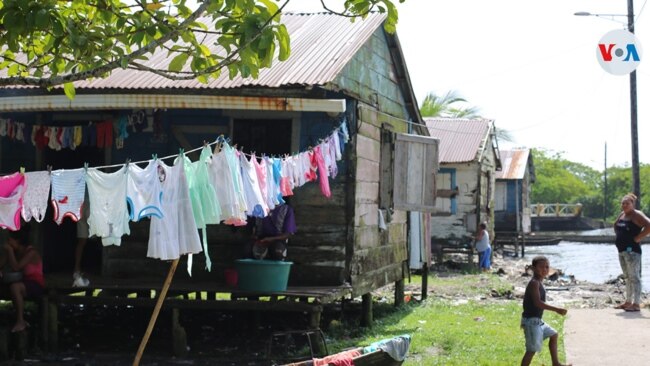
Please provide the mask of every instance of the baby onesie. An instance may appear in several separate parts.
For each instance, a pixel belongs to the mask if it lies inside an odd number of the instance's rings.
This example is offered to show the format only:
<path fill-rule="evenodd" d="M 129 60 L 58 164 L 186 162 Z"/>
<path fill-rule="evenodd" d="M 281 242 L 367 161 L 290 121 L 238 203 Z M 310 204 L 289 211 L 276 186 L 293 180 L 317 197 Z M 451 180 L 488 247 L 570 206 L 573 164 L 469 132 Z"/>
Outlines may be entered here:
<path fill-rule="evenodd" d="M 25 222 L 29 222 L 33 218 L 39 223 L 43 221 L 46 212 L 51 182 L 51 177 L 49 171 L 39 171 L 37 172 L 29 172 L 25 173 L 25 179 L 26 189 L 24 194 L 22 212 L 22 216 Z"/>
<path fill-rule="evenodd" d="M 90 236 L 95 235 L 102 238 L 102 243 L 104 246 L 121 244 L 121 237 L 126 234 L 130 234 L 129 224 L 129 217 L 126 200 L 127 180 L 127 167 L 123 166 L 120 170 L 110 173 L 105 173 L 96 169 L 88 169 L 86 179 L 90 204 L 88 222 Z"/>
<path fill-rule="evenodd" d="M 158 169 L 162 169 L 158 160 L 151 160 L 145 169 L 141 168 L 135 164 L 128 164 L 127 185 L 127 202 L 130 208 L 130 219 L 136 222 L 145 217 L 155 216 L 159 218 L 163 217 L 162 205 L 163 195 L 161 182 L 159 178 Z"/>
<path fill-rule="evenodd" d="M 69 170 L 63 169 L 52 171 L 51 176 L 51 189 L 52 187 L 51 200 L 52 206 L 54 210 L 54 221 L 60 225 L 64 218 L 68 217 L 76 223 L 81 216 L 81 208 L 83 204 L 86 186 L 85 181 L 85 168 Z"/>
<path fill-rule="evenodd" d="M 16 173 L 11 175 L 3 177 L 0 177 L 0 227 L 15 231 L 19 230 L 21 225 L 20 216 L 23 200 L 25 181 L 24 174 Z"/>

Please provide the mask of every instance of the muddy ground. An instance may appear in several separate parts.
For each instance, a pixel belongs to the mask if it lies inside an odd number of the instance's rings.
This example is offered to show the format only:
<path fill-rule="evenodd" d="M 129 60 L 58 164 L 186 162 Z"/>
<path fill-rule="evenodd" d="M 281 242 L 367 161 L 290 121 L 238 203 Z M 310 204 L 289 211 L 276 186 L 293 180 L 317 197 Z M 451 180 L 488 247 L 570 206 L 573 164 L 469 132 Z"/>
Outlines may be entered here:
<path fill-rule="evenodd" d="M 261 318 L 252 313 L 234 312 L 230 313 L 193 310 L 180 312 L 180 322 L 187 335 L 187 357 L 173 358 L 171 311 L 162 310 L 141 361 L 141 365 L 271 365 L 291 357 L 285 351 L 295 352 L 305 356 L 306 337 L 300 334 L 284 337 L 282 332 L 307 328 L 306 317 L 292 315 Z M 30 352 L 22 363 L 6 361 L 2 364 L 101 365 L 131 365 L 151 315 L 151 309 L 133 308 L 67 306 L 62 308 L 59 315 L 60 335 L 58 352 L 47 352 L 40 347 L 37 339 L 36 326 L 29 332 Z M 598 308 L 611 307 L 623 299 L 624 283 L 620 280 L 607 284 L 595 284 L 576 280 L 569 276 L 562 275 L 560 268 L 546 283 L 548 301 L 558 305 L 573 308 Z M 461 289 L 429 287 L 428 297 L 466 301 L 471 300 L 492 302 L 521 300 L 526 285 L 530 278 L 530 272 L 526 272 L 527 260 L 496 255 L 492 272 L 513 285 L 508 289 L 496 289 L 489 294 L 473 295 L 470 299 Z M 341 319 L 337 308 L 327 310 L 322 318 L 325 324 L 334 319 L 341 321 L 358 319 L 360 309 L 358 302 L 346 305 L 346 319 Z M 462 276 L 465 269 L 453 260 L 432 268 L 433 276 Z M 12 324 L 13 318 L 12 307 L 5 305 L 0 307 L 0 325 L 4 330 Z M 388 286 L 375 292 L 374 297 L 376 301 L 385 303 L 393 301 L 393 286 Z M 417 301 L 421 295 L 420 285 L 406 283 L 405 289 Z M 38 316 L 36 309 L 30 308 L 26 318 L 36 323 Z M 644 297 L 643 303 L 648 303 L 648 298 Z"/>

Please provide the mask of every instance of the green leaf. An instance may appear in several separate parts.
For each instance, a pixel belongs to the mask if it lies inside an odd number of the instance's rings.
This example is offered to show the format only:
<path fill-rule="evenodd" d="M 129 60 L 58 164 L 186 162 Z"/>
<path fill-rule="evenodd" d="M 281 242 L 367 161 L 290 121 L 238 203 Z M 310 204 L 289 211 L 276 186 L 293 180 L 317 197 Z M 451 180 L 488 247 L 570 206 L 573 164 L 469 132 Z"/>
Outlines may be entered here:
<path fill-rule="evenodd" d="M 49 24 L 49 17 L 47 11 L 44 9 L 40 9 L 36 14 L 36 26 L 41 29 L 43 29 L 48 28 Z"/>
<path fill-rule="evenodd" d="M 76 91 L 73 83 L 71 82 L 69 82 L 64 84 L 64 92 L 68 99 L 73 100 L 75 100 L 74 99 L 76 95 Z"/>
<path fill-rule="evenodd" d="M 200 43 L 199 48 L 201 52 L 204 56 L 208 56 L 211 55 L 211 51 L 210 50 L 206 45 Z"/>
<path fill-rule="evenodd" d="M 287 60 L 290 55 L 290 39 L 289 34 L 284 24 L 282 24 L 277 27 L 276 37 L 277 36 L 280 49 L 279 50 L 279 55 L 278 59 L 281 61 Z"/>
<path fill-rule="evenodd" d="M 168 66 L 169 71 L 178 72 L 182 71 L 182 69 L 186 62 L 189 56 L 185 53 L 181 53 L 174 57 L 174 59 L 170 62 L 169 67 Z"/>

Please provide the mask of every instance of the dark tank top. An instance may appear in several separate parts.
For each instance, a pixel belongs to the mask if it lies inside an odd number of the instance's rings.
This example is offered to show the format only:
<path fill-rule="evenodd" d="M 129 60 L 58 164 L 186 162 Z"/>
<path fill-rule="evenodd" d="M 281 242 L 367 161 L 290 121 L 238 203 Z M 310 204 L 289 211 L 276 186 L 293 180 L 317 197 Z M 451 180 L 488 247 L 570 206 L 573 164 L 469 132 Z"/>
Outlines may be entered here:
<path fill-rule="evenodd" d="M 523 310 L 522 317 L 526 318 L 530 318 L 534 317 L 538 318 L 542 318 L 544 310 L 536 306 L 535 306 L 532 295 L 532 286 L 527 286 L 524 297 L 523 304 Z M 545 293 L 546 295 L 545 289 L 541 281 L 539 281 L 539 293 L 541 301 L 545 302 L 546 300 Z M 537 281 L 536 279 L 532 279 L 531 281 Z"/>
<path fill-rule="evenodd" d="M 640 244 L 635 242 L 634 239 L 641 231 L 643 229 L 630 220 L 619 219 L 615 224 L 616 241 L 615 242 L 618 252 L 622 252 L 629 250 L 640 254 L 642 253 Z"/>

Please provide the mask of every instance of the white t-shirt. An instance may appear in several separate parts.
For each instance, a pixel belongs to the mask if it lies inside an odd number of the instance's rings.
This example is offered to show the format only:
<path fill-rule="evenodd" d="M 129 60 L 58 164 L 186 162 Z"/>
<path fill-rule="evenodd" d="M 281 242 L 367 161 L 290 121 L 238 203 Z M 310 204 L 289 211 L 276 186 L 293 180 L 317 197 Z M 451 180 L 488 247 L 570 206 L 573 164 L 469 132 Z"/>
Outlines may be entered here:
<path fill-rule="evenodd" d="M 483 235 L 481 239 L 477 241 L 476 242 L 476 249 L 478 252 L 482 252 L 490 248 L 489 234 L 488 234 L 487 230 L 483 230 Z"/>

